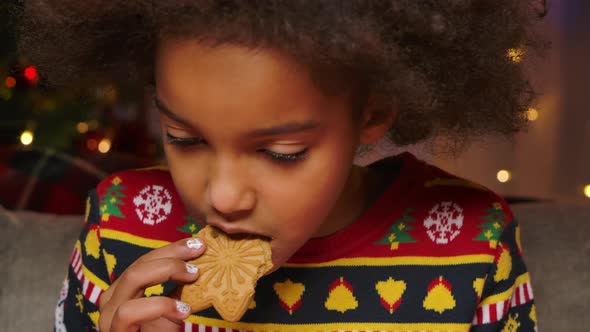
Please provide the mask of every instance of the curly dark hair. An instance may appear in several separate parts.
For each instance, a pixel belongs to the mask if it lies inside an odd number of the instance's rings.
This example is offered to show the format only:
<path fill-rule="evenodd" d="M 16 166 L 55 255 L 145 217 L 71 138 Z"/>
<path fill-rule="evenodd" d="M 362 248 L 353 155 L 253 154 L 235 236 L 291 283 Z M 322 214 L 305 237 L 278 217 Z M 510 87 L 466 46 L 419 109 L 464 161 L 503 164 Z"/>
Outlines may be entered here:
<path fill-rule="evenodd" d="M 473 136 L 500 134 L 509 137 L 526 126 L 525 113 L 536 96 L 524 74 L 524 62 L 507 55 L 510 48 L 526 59 L 540 54 L 545 44 L 533 30 L 540 17 L 537 0 L 255 0 L 132 0 L 126 1 L 28 0 L 24 3 L 19 32 L 19 51 L 39 67 L 49 83 L 55 86 L 67 86 L 72 83 L 114 81 L 123 86 L 145 87 L 152 84 L 155 49 L 160 38 L 192 38 L 215 45 L 230 43 L 252 48 L 272 48 L 289 55 L 309 68 L 316 84 L 327 93 L 343 91 L 343 81 L 350 88 L 356 87 L 360 96 L 372 96 L 383 111 L 398 107 L 399 115 L 388 135 L 396 145 L 408 145 L 445 134 L 454 147 L 462 147 Z"/>

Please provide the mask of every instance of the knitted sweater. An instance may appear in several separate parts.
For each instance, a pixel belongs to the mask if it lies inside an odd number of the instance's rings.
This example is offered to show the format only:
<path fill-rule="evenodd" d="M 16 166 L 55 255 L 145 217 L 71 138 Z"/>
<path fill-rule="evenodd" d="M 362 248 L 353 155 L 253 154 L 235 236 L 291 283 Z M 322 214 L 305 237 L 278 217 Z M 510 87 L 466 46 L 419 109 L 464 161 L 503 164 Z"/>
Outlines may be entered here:
<path fill-rule="evenodd" d="M 183 331 L 490 331 L 536 331 L 536 317 L 530 278 L 523 261 L 519 235 L 520 229 L 505 200 L 484 187 L 454 176 L 405 153 L 373 163 L 370 167 L 396 170 L 397 174 L 381 197 L 353 224 L 331 236 L 311 239 L 281 268 L 259 280 L 253 301 L 239 323 L 226 322 L 211 308 L 193 314 L 184 322 Z M 130 264 L 149 251 L 198 232 L 199 226 L 186 211 L 166 170 L 161 168 L 117 172 L 103 181 L 88 196 L 84 228 L 75 247 L 56 311 L 56 331 L 91 331 L 97 329 L 99 297 Z M 170 282 L 145 289 L 146 296 L 169 294 L 176 285 Z"/>

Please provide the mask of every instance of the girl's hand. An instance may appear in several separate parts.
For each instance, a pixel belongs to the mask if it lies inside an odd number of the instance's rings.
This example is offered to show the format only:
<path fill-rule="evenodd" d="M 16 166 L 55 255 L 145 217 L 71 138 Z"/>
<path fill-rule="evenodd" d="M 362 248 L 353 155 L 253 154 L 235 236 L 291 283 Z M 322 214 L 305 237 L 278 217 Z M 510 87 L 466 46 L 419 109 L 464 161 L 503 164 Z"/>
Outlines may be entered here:
<path fill-rule="evenodd" d="M 144 297 L 145 288 L 171 280 L 176 282 L 187 283 L 194 282 L 198 277 L 198 268 L 188 264 L 184 261 L 196 258 L 204 252 L 205 248 L 203 241 L 196 238 L 191 238 L 176 242 L 152 251 L 141 257 L 127 268 L 124 272 L 100 297 L 100 312 L 99 327 L 101 332 L 172 331 L 180 331 L 181 321 L 189 316 L 191 311 L 188 305 L 169 297 L 162 296 Z"/>

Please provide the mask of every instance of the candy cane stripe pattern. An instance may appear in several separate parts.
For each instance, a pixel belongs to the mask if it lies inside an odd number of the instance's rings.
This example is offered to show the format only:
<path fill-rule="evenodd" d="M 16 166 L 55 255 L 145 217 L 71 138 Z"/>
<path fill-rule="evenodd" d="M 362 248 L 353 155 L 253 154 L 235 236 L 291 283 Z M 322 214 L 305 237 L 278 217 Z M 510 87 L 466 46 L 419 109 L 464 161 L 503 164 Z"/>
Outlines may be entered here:
<path fill-rule="evenodd" d="M 90 281 L 89 277 L 85 276 L 83 271 L 82 256 L 78 248 L 75 248 L 72 255 L 70 263 L 77 278 L 83 286 L 82 291 L 85 298 L 92 303 L 98 306 L 100 297 L 104 290 Z"/>
<path fill-rule="evenodd" d="M 479 306 L 473 321 L 473 325 L 479 325 L 497 322 L 503 319 L 509 309 L 529 302 L 534 299 L 533 293 L 530 281 L 527 281 L 514 288 L 513 293 L 509 299 L 495 303 Z"/>

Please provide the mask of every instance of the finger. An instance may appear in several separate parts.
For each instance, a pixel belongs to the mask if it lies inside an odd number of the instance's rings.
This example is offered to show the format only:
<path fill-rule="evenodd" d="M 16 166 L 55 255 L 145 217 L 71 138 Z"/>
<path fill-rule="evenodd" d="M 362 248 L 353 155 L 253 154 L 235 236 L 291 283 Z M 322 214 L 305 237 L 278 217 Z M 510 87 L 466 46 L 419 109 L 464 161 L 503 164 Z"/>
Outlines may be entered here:
<path fill-rule="evenodd" d="M 131 299 L 142 297 L 146 288 L 169 281 L 174 281 L 184 283 L 194 282 L 198 277 L 198 267 L 194 265 L 175 258 L 161 258 L 135 264 L 126 270 L 121 276 L 115 292 L 114 291 L 109 302 L 113 302 L 121 304 Z"/>
<path fill-rule="evenodd" d="M 205 242 L 199 238 L 194 237 L 192 238 L 187 238 L 171 243 L 167 245 L 151 251 L 137 259 L 134 263 L 136 263 L 163 258 L 173 257 L 186 261 L 200 256 L 205 251 Z"/>
<path fill-rule="evenodd" d="M 127 268 L 129 269 L 135 264 L 156 259 L 170 257 L 175 257 L 184 260 L 189 260 L 200 256 L 204 251 L 206 247 L 205 246 L 204 241 L 198 238 L 186 238 L 173 243 L 172 243 L 160 248 L 153 250 L 142 256 Z M 119 277 L 100 297 L 100 307 L 109 302 L 112 296 L 115 292 L 120 279 Z"/>
<path fill-rule="evenodd" d="M 118 308 L 113 317 L 110 328 L 110 332 L 125 332 L 138 331 L 142 324 L 164 318 L 178 325 L 182 320 L 187 318 L 191 312 L 189 304 L 161 296 L 134 299 L 126 302 Z"/>
<path fill-rule="evenodd" d="M 110 300 L 118 282 L 118 279 L 109 286 L 109 288 L 102 293 L 99 298 L 99 308 L 102 313 L 104 307 Z"/>

